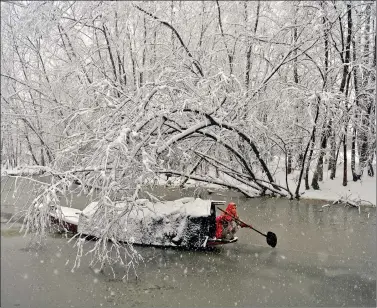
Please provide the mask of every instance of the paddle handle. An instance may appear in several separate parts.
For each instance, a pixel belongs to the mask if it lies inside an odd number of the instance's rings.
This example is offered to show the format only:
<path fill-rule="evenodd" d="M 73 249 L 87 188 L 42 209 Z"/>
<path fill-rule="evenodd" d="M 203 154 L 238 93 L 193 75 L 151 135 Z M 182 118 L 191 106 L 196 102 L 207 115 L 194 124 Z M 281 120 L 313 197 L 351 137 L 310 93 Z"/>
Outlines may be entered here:
<path fill-rule="evenodd" d="M 226 212 L 220 208 L 218 207 L 217 207 L 219 210 L 226 214 L 230 216 L 235 220 L 238 222 L 239 222 L 245 225 L 253 230 L 266 237 L 267 237 L 267 235 L 252 227 L 251 225 L 247 224 L 241 220 L 231 214 Z"/>

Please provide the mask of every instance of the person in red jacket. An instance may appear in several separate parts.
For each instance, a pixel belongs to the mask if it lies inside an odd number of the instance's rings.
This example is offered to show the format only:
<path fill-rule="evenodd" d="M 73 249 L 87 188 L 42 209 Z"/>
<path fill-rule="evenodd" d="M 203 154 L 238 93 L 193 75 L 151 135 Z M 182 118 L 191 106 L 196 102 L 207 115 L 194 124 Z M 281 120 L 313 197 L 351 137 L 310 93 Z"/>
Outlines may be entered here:
<path fill-rule="evenodd" d="M 227 213 L 222 213 L 222 214 L 216 217 L 216 235 L 215 235 L 217 239 L 229 239 L 227 240 L 233 239 L 235 234 L 238 230 L 240 225 L 241 228 L 248 226 L 246 224 L 239 222 L 237 222 L 234 218 L 240 219 L 239 218 L 237 211 L 237 206 L 234 202 L 230 202 L 227 207 L 225 211 Z"/>

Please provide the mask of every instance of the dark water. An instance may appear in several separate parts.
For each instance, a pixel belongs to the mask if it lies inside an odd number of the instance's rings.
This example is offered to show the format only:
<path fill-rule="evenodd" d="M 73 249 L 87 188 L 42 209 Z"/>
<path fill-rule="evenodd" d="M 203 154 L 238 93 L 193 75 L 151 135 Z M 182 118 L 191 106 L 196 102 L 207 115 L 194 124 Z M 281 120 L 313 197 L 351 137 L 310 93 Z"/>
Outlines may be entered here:
<path fill-rule="evenodd" d="M 84 256 L 80 267 L 71 273 L 76 251 L 60 234 L 48 237 L 47 246 L 40 250 L 27 250 L 27 239 L 18 234 L 17 225 L 8 230 L 2 222 L 1 307 L 184 307 L 305 306 L 319 307 L 340 306 L 376 306 L 376 208 L 362 208 L 360 212 L 356 209 L 337 205 L 322 208 L 326 201 L 289 201 L 285 199 L 260 198 L 247 200 L 227 191 L 209 195 L 203 191 L 191 189 L 185 190 L 159 188 L 154 193 L 169 199 L 200 194 L 204 198 L 237 202 L 241 218 L 263 232 L 272 231 L 277 234 L 278 242 L 276 249 L 267 245 L 264 237 L 251 230 L 243 229 L 238 232 L 239 241 L 215 251 L 196 252 L 174 249 L 160 249 L 148 247 L 136 247 L 145 260 L 137 269 L 138 279 L 131 271 L 127 282 L 120 281 L 125 271 L 117 267 L 115 280 L 109 268 L 103 274 L 88 266 L 89 256 Z M 17 200 L 2 194 L 2 219 L 15 208 L 10 201 L 17 201 L 19 207 L 30 194 L 25 188 L 17 193 L 23 195 Z M 87 202 L 83 196 L 71 199 L 77 207 L 84 207 Z M 2 190 L 12 189 L 11 183 L 2 182 Z M 86 252 L 95 243 L 87 242 Z"/>

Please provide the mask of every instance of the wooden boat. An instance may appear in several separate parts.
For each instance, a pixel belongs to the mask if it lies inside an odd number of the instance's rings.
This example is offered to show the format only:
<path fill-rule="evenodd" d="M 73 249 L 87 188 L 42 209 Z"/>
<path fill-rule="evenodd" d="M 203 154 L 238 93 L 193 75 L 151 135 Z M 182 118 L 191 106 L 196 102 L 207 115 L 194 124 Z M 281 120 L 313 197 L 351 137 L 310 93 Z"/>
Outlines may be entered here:
<path fill-rule="evenodd" d="M 107 207 L 105 214 L 104 207 L 99 207 L 97 202 L 90 203 L 83 211 L 68 207 L 61 207 L 52 211 L 50 215 L 53 223 L 62 230 L 89 236 L 99 238 L 107 225 L 111 217 L 122 217 L 112 226 L 111 233 L 119 241 L 132 243 L 141 245 L 183 247 L 192 249 L 207 248 L 237 242 L 237 237 L 229 240 L 215 238 L 216 224 L 216 206 L 224 206 L 225 202 L 190 198 L 183 198 L 173 201 L 159 202 L 153 203 L 146 199 L 140 199 L 132 203 L 117 202 L 115 206 Z"/>

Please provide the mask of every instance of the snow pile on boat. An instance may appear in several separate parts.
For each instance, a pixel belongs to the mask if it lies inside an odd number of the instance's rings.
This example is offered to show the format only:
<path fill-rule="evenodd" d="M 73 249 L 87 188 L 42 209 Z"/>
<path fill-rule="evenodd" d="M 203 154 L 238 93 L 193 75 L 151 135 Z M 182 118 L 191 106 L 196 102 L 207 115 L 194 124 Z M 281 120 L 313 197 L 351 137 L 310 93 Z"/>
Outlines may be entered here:
<path fill-rule="evenodd" d="M 98 202 L 93 202 L 86 207 L 79 216 L 78 231 L 80 233 L 97 237 L 101 237 L 105 231 L 119 241 L 150 245 L 199 247 L 204 242 L 206 237 L 214 236 L 215 230 L 215 208 L 210 200 L 206 200 L 191 198 L 183 198 L 172 201 L 153 203 L 146 199 L 142 199 L 138 200 L 133 203 L 117 203 L 112 208 L 106 207 L 98 207 Z M 114 223 L 109 227 L 109 221 L 114 219 Z"/>
<path fill-rule="evenodd" d="M 51 212 L 50 214 L 52 218 L 54 218 L 58 221 L 63 221 L 70 224 L 78 225 L 79 217 L 79 216 L 82 212 L 83 211 L 74 208 L 66 207 L 62 207 L 58 208 L 54 208 Z"/>

